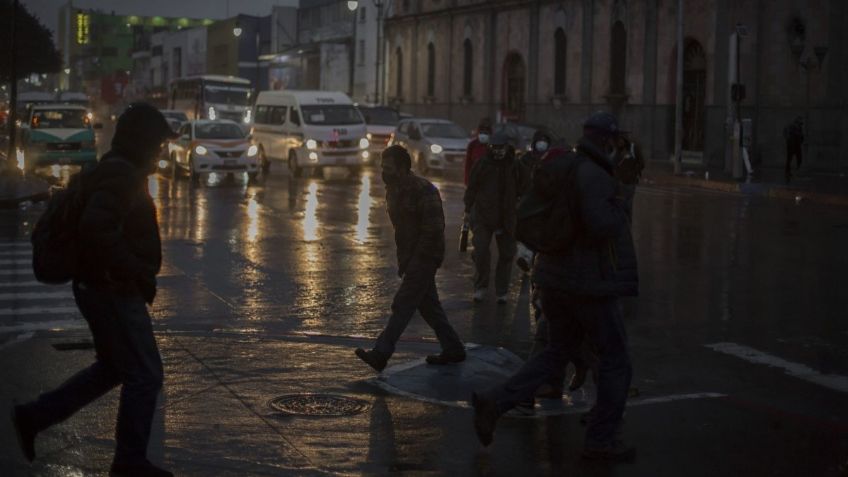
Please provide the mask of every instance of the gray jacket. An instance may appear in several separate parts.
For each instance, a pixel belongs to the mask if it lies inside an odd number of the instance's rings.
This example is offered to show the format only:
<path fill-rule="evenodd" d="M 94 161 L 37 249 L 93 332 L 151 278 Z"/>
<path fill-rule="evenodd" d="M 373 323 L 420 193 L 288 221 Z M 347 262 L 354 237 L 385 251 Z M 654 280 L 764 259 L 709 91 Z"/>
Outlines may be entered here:
<path fill-rule="evenodd" d="M 632 198 L 623 196 L 627 194 L 614 179 L 611 164 L 601 151 L 583 139 L 577 148 L 578 153 L 589 159 L 578 166 L 576 173 L 577 198 L 575 206 L 578 218 L 576 243 L 567 254 L 559 255 L 540 254 L 537 258 L 533 278 L 539 288 L 552 288 L 580 295 L 599 296 L 638 296 L 638 272 L 636 254 L 630 227 Z"/>

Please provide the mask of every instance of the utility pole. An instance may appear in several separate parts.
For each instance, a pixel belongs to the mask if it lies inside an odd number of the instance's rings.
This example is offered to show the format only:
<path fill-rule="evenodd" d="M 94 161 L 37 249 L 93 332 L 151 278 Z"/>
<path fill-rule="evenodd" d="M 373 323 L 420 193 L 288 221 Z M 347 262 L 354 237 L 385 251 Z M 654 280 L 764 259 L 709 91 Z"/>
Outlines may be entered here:
<path fill-rule="evenodd" d="M 682 165 L 683 117 L 683 75 L 684 67 L 683 63 L 684 59 L 684 0 L 678 0 L 677 25 L 677 46 L 676 97 L 675 120 L 675 139 L 674 162 L 674 173 L 679 175 L 682 171 Z"/>
<path fill-rule="evenodd" d="M 8 117 L 8 139 L 7 160 L 5 165 L 7 173 L 14 171 L 17 166 L 16 141 L 17 103 L 17 78 L 16 51 L 15 47 L 16 43 L 16 27 L 18 12 L 18 0 L 14 0 L 13 5 L 10 32 L 11 42 L 9 46 L 10 50 L 10 75 L 11 79 L 9 103 L 10 105 L 10 113 Z"/>

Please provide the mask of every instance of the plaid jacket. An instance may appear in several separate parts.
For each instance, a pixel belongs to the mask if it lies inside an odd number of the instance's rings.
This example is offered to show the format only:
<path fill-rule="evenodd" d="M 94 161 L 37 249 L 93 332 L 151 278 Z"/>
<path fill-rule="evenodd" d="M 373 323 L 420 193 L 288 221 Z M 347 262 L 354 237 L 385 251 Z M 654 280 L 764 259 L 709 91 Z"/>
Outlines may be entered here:
<path fill-rule="evenodd" d="M 387 206 L 389 215 L 395 230 L 395 238 L 399 271 L 402 276 L 407 270 L 422 266 L 432 267 L 434 270 L 440 267 L 444 258 L 445 246 L 444 230 L 445 224 L 441 198 L 438 189 L 426 179 L 411 174 L 403 185 L 387 187 Z"/>

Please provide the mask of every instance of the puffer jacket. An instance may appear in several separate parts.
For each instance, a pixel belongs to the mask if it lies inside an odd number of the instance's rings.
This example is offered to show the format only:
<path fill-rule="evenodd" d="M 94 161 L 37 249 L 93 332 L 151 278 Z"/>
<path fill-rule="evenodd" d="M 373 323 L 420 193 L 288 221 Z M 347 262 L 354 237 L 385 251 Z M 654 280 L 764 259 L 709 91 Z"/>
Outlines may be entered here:
<path fill-rule="evenodd" d="M 395 237 L 399 274 L 403 275 L 409 270 L 421 267 L 436 269 L 442 265 L 445 251 L 445 240 L 444 236 L 445 222 L 441 198 L 438 189 L 428 180 L 410 173 L 402 185 L 387 187 L 387 207 L 390 218 L 395 230 Z"/>
<path fill-rule="evenodd" d="M 612 165 L 596 147 L 584 139 L 577 147 L 577 153 L 589 159 L 579 165 L 575 176 L 578 194 L 576 207 L 578 220 L 576 224 L 577 235 L 574 246 L 567 253 L 560 255 L 538 254 L 533 274 L 534 282 L 541 288 L 549 288 L 566 291 L 577 295 L 600 296 L 638 296 L 638 266 L 630 225 L 631 212 L 627 206 L 633 201 L 621 195 L 626 193 L 614 179 Z"/>
<path fill-rule="evenodd" d="M 82 172 L 82 186 L 85 202 L 79 225 L 79 236 L 82 243 L 81 269 L 75 280 L 119 290 L 140 292 L 148 303 L 152 302 L 156 292 L 155 277 L 160 270 L 162 260 L 160 235 L 155 207 L 147 189 L 146 174 L 136 166 L 115 153 L 107 153 L 96 166 Z"/>
<path fill-rule="evenodd" d="M 464 196 L 465 210 L 474 223 L 478 223 L 492 230 L 503 230 L 510 235 L 514 235 L 517 220 L 516 209 L 520 197 L 526 193 L 529 187 L 529 175 L 524 166 L 511 153 L 501 160 L 496 160 L 488 153 L 475 164 Z"/>

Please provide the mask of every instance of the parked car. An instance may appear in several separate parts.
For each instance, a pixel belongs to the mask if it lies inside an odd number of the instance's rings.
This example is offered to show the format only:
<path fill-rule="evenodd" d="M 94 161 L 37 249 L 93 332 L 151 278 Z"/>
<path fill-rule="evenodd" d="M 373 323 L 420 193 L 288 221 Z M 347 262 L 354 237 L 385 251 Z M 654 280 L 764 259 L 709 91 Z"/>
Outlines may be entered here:
<path fill-rule="evenodd" d="M 179 131 L 180 137 L 170 143 L 168 147 L 175 178 L 183 172 L 187 172 L 193 181 L 199 181 L 202 174 L 217 173 L 231 174 L 239 172 L 248 174 L 251 179 L 256 177 L 261 168 L 259 149 L 245 133 L 237 122 L 230 120 L 197 120 L 184 123 Z"/>
<path fill-rule="evenodd" d="M 94 129 L 102 127 L 100 124 L 92 125 L 90 114 L 85 107 L 66 104 L 44 104 L 30 106 L 27 127 L 21 130 L 21 144 L 24 151 L 25 168 L 30 171 L 37 167 L 49 165 L 82 165 L 97 162 L 97 155 Z"/>
<path fill-rule="evenodd" d="M 496 134 L 500 132 L 505 131 L 509 137 L 515 141 L 514 145 L 519 154 L 532 150 L 532 139 L 537 130 L 541 130 L 548 134 L 552 139 L 552 145 L 557 143 L 562 139 L 547 126 L 533 124 L 512 122 L 505 123 L 499 123 L 494 126 L 493 131 Z"/>
<path fill-rule="evenodd" d="M 357 107 L 366 121 L 367 138 L 370 142 L 370 146 L 369 150 L 374 162 L 388 145 L 391 138 L 401 118 L 399 113 L 394 109 L 382 106 L 360 106 Z"/>
<path fill-rule="evenodd" d="M 329 166 L 346 168 L 355 173 L 370 161 L 369 142 L 366 136 L 366 123 L 362 116 L 348 96 L 340 92 L 314 91 L 293 91 L 264 91 L 259 93 L 256 103 L 252 133 L 260 149 L 260 155 L 271 160 L 285 161 L 294 177 L 299 177 L 305 169 L 322 169 Z"/>
<path fill-rule="evenodd" d="M 427 118 L 414 118 L 402 120 L 399 124 L 391 141 L 391 145 L 397 144 L 407 148 L 412 158 L 414 168 L 423 175 L 433 171 L 445 172 L 449 170 L 461 170 L 463 167 L 466 149 L 470 140 L 468 132 L 458 125 L 448 120 Z"/>

